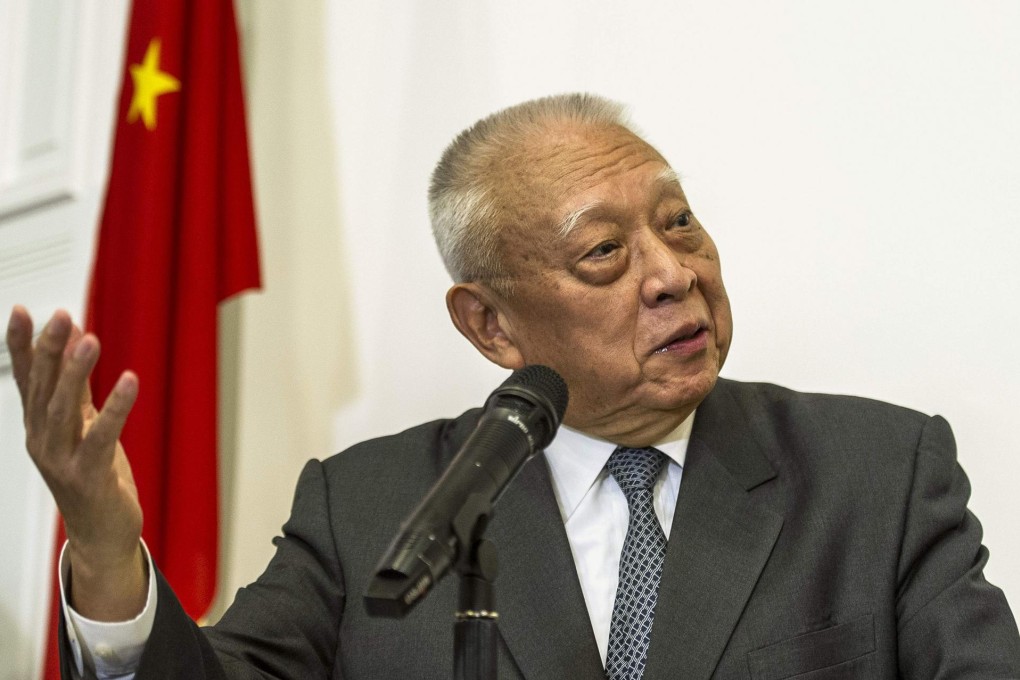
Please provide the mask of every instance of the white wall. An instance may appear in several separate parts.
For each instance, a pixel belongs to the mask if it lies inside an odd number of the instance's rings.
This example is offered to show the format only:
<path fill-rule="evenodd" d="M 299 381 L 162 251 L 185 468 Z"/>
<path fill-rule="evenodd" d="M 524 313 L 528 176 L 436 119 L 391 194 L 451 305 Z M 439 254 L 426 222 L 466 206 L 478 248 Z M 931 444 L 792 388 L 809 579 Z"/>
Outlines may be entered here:
<path fill-rule="evenodd" d="M 443 146 L 462 128 L 499 107 L 548 93 L 586 89 L 628 102 L 640 127 L 682 173 L 693 207 L 718 243 L 735 314 L 736 334 L 725 376 L 778 382 L 795 388 L 867 395 L 947 416 L 954 426 L 992 556 L 987 573 L 1020 607 L 1020 495 L 1014 491 L 1020 471 L 1020 433 L 1013 414 L 1020 402 L 1020 366 L 1015 349 L 1020 327 L 1020 63 L 1020 4 L 1010 1 L 919 0 L 915 1 L 633 2 L 376 2 L 354 0 L 333 5 L 326 30 L 339 165 L 342 255 L 336 260 L 352 288 L 357 397 L 336 413 L 338 446 L 480 403 L 502 375 L 484 363 L 448 323 L 442 297 L 448 281 L 429 237 L 425 208 L 426 179 Z"/>

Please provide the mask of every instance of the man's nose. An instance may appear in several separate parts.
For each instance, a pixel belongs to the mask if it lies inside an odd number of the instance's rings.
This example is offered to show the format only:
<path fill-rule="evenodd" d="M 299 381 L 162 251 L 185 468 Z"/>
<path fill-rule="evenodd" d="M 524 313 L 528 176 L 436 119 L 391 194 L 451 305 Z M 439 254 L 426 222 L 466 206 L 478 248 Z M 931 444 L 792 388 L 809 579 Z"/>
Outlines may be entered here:
<path fill-rule="evenodd" d="M 643 267 L 641 289 L 642 300 L 647 306 L 651 307 L 670 301 L 678 301 L 683 299 L 697 286 L 697 273 L 687 265 L 685 261 L 693 255 L 676 251 L 659 236 L 652 234 L 646 240 L 641 249 Z"/>

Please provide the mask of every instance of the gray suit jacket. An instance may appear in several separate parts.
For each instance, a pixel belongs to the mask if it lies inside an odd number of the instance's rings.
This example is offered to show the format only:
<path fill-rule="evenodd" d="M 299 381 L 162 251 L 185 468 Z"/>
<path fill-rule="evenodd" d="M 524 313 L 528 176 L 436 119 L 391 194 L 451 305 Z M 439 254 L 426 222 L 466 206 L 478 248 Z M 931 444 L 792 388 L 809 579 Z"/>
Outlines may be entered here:
<path fill-rule="evenodd" d="M 987 551 L 981 544 L 981 527 L 966 507 L 970 486 L 956 459 L 951 431 L 943 419 L 864 399 L 801 394 L 774 386 L 721 381 L 697 411 L 665 563 L 645 678 L 796 680 L 851 678 L 1020 678 L 1020 636 L 1003 594 L 982 577 Z M 456 419 L 425 424 L 393 436 L 365 442 L 323 462 L 311 461 L 301 475 L 292 513 L 271 564 L 257 582 L 239 591 L 232 607 L 216 626 L 202 631 L 189 622 L 161 576 L 156 625 L 137 678 L 448 678 L 452 676 L 452 618 L 456 597 L 456 577 L 450 576 L 404 621 L 368 618 L 362 600 L 370 575 L 401 522 L 443 470 L 475 424 L 477 411 Z M 527 465 L 497 505 L 487 534 L 498 546 L 502 570 L 498 579 L 500 677 L 542 680 L 605 678 L 544 459 L 538 456 Z"/>

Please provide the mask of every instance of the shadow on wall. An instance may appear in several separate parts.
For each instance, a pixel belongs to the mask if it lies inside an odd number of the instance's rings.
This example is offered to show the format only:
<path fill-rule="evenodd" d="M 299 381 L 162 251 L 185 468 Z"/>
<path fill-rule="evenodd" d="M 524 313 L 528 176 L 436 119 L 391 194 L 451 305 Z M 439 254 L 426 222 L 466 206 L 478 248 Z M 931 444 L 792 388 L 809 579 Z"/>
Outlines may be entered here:
<path fill-rule="evenodd" d="M 235 588 L 258 575 L 273 552 L 269 540 L 287 517 L 293 484 L 305 459 L 332 454 L 334 413 L 358 393 L 352 337 L 351 285 L 343 266 L 335 141 L 332 126 L 325 39 L 326 7 L 324 0 L 295 3 L 268 3 L 243 0 L 237 4 L 245 77 L 249 134 L 258 220 L 263 290 L 226 303 L 221 312 L 221 392 L 220 401 L 222 505 L 221 588 L 209 619 L 216 620 L 232 599 Z"/>

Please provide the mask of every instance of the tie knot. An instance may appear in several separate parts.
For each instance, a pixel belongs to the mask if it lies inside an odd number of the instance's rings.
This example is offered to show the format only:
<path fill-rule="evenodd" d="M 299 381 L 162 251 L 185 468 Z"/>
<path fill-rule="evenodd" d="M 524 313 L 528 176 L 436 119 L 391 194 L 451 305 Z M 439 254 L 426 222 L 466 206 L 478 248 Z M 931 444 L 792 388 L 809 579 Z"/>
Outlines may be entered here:
<path fill-rule="evenodd" d="M 639 490 L 650 490 L 666 461 L 665 455 L 660 451 L 652 447 L 644 448 L 632 448 L 618 447 L 612 454 L 607 462 L 607 467 L 629 500 L 632 493 Z"/>

